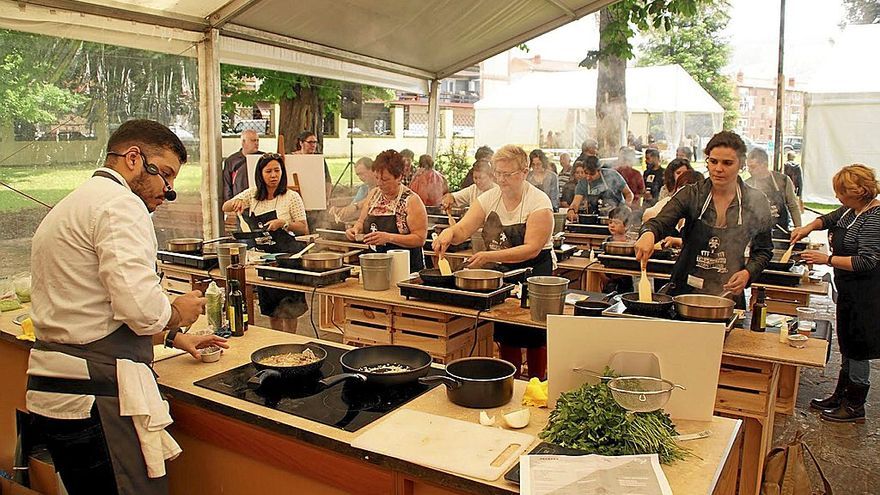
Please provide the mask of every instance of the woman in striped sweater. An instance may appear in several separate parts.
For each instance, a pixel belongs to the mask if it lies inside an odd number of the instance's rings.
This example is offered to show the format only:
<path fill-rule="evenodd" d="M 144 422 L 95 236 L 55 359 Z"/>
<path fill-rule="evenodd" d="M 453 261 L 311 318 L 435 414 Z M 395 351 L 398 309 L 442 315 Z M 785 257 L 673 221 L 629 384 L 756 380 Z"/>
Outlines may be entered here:
<path fill-rule="evenodd" d="M 870 384 L 869 380 L 870 360 L 880 357 L 880 305 L 875 304 L 880 294 L 880 202 L 877 198 L 880 188 L 873 169 L 859 164 L 842 167 L 833 179 L 833 186 L 837 197 L 844 206 L 805 225 L 792 231 L 791 240 L 795 242 L 805 237 L 813 230 L 828 229 L 831 254 L 814 251 L 805 251 L 800 258 L 814 264 L 826 264 L 834 268 L 834 277 L 838 293 L 837 304 L 837 332 L 842 360 L 842 366 L 834 393 L 828 398 L 811 400 L 811 407 L 820 410 L 822 419 L 839 422 L 863 422 L 865 415 L 864 406 Z"/>

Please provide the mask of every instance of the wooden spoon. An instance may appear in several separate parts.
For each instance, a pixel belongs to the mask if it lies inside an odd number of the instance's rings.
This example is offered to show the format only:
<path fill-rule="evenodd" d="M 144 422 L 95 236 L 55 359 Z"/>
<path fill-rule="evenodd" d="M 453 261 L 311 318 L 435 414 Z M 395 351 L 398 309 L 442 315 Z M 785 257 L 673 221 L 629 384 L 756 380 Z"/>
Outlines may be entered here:
<path fill-rule="evenodd" d="M 453 274 L 451 267 L 447 259 L 441 256 L 438 260 L 438 267 L 442 276 L 449 276 Z"/>
<path fill-rule="evenodd" d="M 784 264 L 789 262 L 790 259 L 792 255 L 794 246 L 793 242 L 790 246 L 782 256 L 780 259 L 780 263 Z"/>
<path fill-rule="evenodd" d="M 652 294 L 652 290 L 651 285 L 646 273 L 646 263 L 641 264 L 641 277 L 638 286 L 639 298 L 639 302 L 653 302 Z"/>

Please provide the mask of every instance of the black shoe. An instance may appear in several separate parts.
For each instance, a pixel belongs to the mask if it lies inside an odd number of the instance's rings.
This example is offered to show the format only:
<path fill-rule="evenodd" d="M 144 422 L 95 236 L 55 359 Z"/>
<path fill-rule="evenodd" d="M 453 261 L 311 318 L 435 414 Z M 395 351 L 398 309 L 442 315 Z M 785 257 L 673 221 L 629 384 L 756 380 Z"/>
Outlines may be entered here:
<path fill-rule="evenodd" d="M 841 404 L 844 392 L 849 382 L 848 373 L 847 375 L 842 368 L 839 373 L 838 380 L 834 391 L 831 396 L 824 399 L 812 399 L 810 402 L 810 408 L 821 411 L 833 410 L 838 408 Z"/>
<path fill-rule="evenodd" d="M 863 423 L 865 419 L 865 411 L 864 406 L 869 389 L 869 385 L 850 383 L 846 389 L 839 407 L 829 411 L 823 411 L 820 416 L 823 419 L 834 422 L 854 422 Z"/>

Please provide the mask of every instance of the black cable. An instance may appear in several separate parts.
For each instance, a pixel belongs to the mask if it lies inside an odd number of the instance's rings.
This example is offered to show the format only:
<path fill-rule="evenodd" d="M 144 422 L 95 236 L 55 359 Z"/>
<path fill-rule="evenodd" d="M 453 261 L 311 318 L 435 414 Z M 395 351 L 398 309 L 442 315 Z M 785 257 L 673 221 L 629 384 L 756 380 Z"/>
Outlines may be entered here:
<path fill-rule="evenodd" d="M 343 334 L 345 333 L 343 329 L 338 325 L 333 317 L 335 313 L 335 305 L 333 302 L 333 300 L 328 298 L 328 302 L 330 306 L 330 316 L 331 314 L 330 320 L 334 327 L 338 330 Z"/>
<path fill-rule="evenodd" d="M 313 328 L 316 339 L 319 339 L 318 331 L 314 319 L 315 298 L 318 287 L 315 286 L 312 292 L 310 308 L 309 307 L 310 315 L 310 321 Z"/>
<path fill-rule="evenodd" d="M 478 341 L 478 331 L 480 319 L 480 316 L 483 310 L 478 310 L 475 320 L 474 327 L 474 341 L 471 349 L 469 353 L 468 357 L 472 357 Z"/>

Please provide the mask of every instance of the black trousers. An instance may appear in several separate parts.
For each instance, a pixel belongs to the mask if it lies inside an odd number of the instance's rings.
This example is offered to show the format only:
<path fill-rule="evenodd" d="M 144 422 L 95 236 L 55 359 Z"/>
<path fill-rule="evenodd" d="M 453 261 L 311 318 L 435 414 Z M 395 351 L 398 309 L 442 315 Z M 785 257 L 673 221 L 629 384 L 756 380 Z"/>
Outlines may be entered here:
<path fill-rule="evenodd" d="M 65 487 L 70 495 L 82 495 L 101 494 L 114 495 L 118 493 L 117 486 L 104 432 L 100 420 L 97 408 L 93 407 L 90 418 L 73 420 L 48 418 L 32 413 L 34 428 L 44 436 L 56 470 L 60 475 Z"/>

